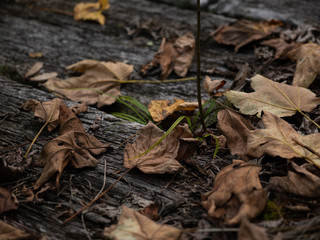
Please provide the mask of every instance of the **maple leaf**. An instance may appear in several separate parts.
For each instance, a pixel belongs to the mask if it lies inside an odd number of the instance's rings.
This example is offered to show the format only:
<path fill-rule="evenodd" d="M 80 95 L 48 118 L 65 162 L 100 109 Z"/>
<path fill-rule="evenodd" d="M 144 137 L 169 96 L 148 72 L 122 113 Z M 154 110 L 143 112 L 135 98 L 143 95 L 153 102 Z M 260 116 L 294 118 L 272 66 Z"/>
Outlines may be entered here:
<path fill-rule="evenodd" d="M 99 154 L 105 151 L 109 144 L 103 144 L 93 136 L 87 134 L 79 119 L 76 116 L 66 105 L 62 104 L 60 107 L 59 123 L 60 121 L 60 136 L 52 140 L 44 146 L 39 158 L 36 162 L 37 165 L 44 166 L 43 172 L 35 184 L 34 188 L 37 189 L 53 176 L 57 173 L 56 180 L 56 186 L 59 186 L 59 180 L 64 168 L 70 163 L 74 168 L 95 167 L 98 162 L 90 153 Z"/>
<path fill-rule="evenodd" d="M 168 40 L 165 38 L 163 38 L 160 48 L 157 54 L 155 55 L 153 60 L 149 63 L 141 67 L 141 71 L 144 76 L 150 69 L 156 67 L 160 64 L 161 68 L 161 75 L 162 79 L 166 79 L 170 74 L 173 70 L 178 76 L 184 77 L 187 73 L 192 61 L 194 55 L 195 49 L 195 40 L 193 35 L 191 32 L 187 32 L 187 33 L 174 40 Z"/>
<path fill-rule="evenodd" d="M 231 102 L 243 113 L 248 115 L 252 115 L 256 114 L 260 116 L 262 111 L 268 111 L 280 117 L 291 116 L 300 111 L 304 111 L 309 112 L 319 104 L 320 98 L 317 98 L 315 94 L 309 90 L 304 88 L 275 82 L 260 75 L 255 75 L 251 80 L 251 87 L 256 91 L 252 93 L 247 93 L 235 91 L 226 91 L 224 94 L 228 99 Z"/>
<path fill-rule="evenodd" d="M 148 109 L 154 121 L 157 122 L 161 121 L 168 117 L 170 115 L 179 110 L 190 111 L 192 111 L 198 108 L 198 103 L 196 102 L 186 102 L 185 100 L 181 99 L 174 99 L 174 103 L 170 105 L 169 106 L 170 101 L 168 100 L 155 100 L 151 101 L 148 107 Z"/>
<path fill-rule="evenodd" d="M 259 158 L 264 155 L 277 156 L 288 159 L 297 158 L 304 158 L 309 162 L 320 168 L 320 160 L 318 156 L 311 152 L 307 149 L 297 143 L 296 140 L 304 144 L 312 149 L 317 152 L 320 152 L 320 133 L 317 133 L 304 136 L 295 131 L 293 127 L 288 123 L 279 117 L 266 111 L 262 118 L 262 122 L 266 129 L 258 129 L 250 131 L 247 142 L 247 154 L 253 157 Z"/>
<path fill-rule="evenodd" d="M 259 22 L 254 22 L 246 20 L 241 20 L 234 22 L 222 27 L 218 28 L 212 35 L 215 40 L 219 43 L 230 45 L 234 45 L 236 53 L 241 47 L 255 40 L 259 40 L 264 38 L 271 34 L 276 28 L 284 24 L 280 21 L 276 20 L 272 20 L 268 21 L 264 20 Z"/>
<path fill-rule="evenodd" d="M 139 133 L 139 135 L 132 144 L 130 143 L 127 144 L 124 150 L 124 167 L 129 168 L 136 167 L 145 173 L 152 174 L 152 173 L 156 174 L 171 173 L 178 171 L 182 167 L 178 161 L 182 157 L 181 150 L 185 152 L 185 148 L 180 150 L 180 139 L 193 139 L 192 134 L 189 132 L 187 125 L 175 127 L 160 143 L 151 150 L 143 155 L 138 156 L 148 150 L 154 144 L 164 135 L 164 132 L 157 127 L 150 121 L 146 126 L 142 127 Z M 199 140 L 194 139 L 197 143 Z"/>
<path fill-rule="evenodd" d="M 105 24 L 105 17 L 102 13 L 102 11 L 109 9 L 110 7 L 108 0 L 99 0 L 99 2 L 95 3 L 84 3 L 82 2 L 78 4 L 74 7 L 74 19 L 77 20 L 91 20 L 96 21 L 103 25 Z"/>
<path fill-rule="evenodd" d="M 105 238 L 116 240 L 128 239 L 137 240 L 149 239 L 158 240 L 166 239 L 167 240 L 179 240 L 182 233 L 180 229 L 175 228 L 168 225 L 160 225 L 134 210 L 129 208 L 125 206 L 122 206 L 122 213 L 117 224 L 104 229 L 103 234 Z"/>
<path fill-rule="evenodd" d="M 120 95 L 120 80 L 127 80 L 133 70 L 133 66 L 118 62 L 101 62 L 94 60 L 84 60 L 67 67 L 69 69 L 83 73 L 80 77 L 72 77 L 65 80 L 49 79 L 44 85 L 48 90 L 60 95 L 62 95 L 73 101 L 86 103 L 88 105 L 92 105 L 97 103 L 98 108 L 114 103 L 117 100 L 114 98 Z M 107 93 L 103 95 L 101 92 Z"/>
<path fill-rule="evenodd" d="M 202 204 L 207 210 L 209 215 L 214 218 L 224 218 L 227 224 L 238 224 L 243 216 L 249 219 L 252 219 L 258 216 L 264 209 L 267 199 L 267 192 L 263 189 L 259 179 L 259 174 L 261 167 L 257 166 L 238 160 L 222 169 L 217 175 L 215 179 L 215 183 L 213 189 L 202 196 Z"/>

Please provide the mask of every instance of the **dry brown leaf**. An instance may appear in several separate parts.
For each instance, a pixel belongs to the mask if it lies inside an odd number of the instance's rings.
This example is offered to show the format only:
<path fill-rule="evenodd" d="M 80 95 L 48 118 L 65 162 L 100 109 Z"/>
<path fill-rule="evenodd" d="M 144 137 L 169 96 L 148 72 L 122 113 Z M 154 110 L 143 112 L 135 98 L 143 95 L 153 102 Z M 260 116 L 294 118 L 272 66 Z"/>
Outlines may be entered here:
<path fill-rule="evenodd" d="M 292 126 L 287 122 L 279 117 L 266 111 L 262 118 L 262 122 L 265 128 L 265 129 L 251 130 L 247 142 L 247 154 L 251 156 L 259 158 L 264 155 L 277 156 L 288 159 L 297 158 L 304 158 L 315 165 L 320 168 L 320 161 L 319 157 L 312 153 L 308 150 L 296 143 L 293 139 L 297 140 L 317 152 L 320 152 L 320 133 L 317 133 L 303 136 L 296 132 Z"/>
<path fill-rule="evenodd" d="M 43 73 L 30 78 L 30 81 L 37 82 L 42 82 L 52 78 L 54 78 L 58 76 L 58 73 L 56 72 L 50 72 L 48 73 Z"/>
<path fill-rule="evenodd" d="M 293 162 L 289 162 L 288 176 L 278 177 L 271 177 L 269 183 L 269 188 L 281 192 L 285 192 L 303 197 L 318 198 L 320 197 L 320 184 L 319 169 L 313 169 L 311 164 L 307 163 L 300 166 Z M 312 172 L 318 172 L 318 176 L 315 174 Z"/>
<path fill-rule="evenodd" d="M 268 111 L 280 117 L 291 116 L 297 112 L 297 109 L 308 112 L 314 109 L 319 104 L 320 100 L 314 93 L 307 89 L 303 88 L 275 82 L 260 75 L 256 75 L 251 78 L 251 86 L 256 92 L 249 93 L 234 91 L 226 91 L 224 94 L 228 99 L 231 102 L 243 113 L 249 115 L 253 115 L 257 114 L 260 118 L 262 111 Z"/>
<path fill-rule="evenodd" d="M 182 232 L 180 229 L 175 228 L 168 225 L 160 225 L 134 210 L 124 206 L 122 208 L 122 213 L 117 224 L 118 225 L 113 225 L 108 228 L 105 228 L 103 233 L 104 237 L 109 239 L 116 240 L 130 239 L 131 240 L 145 240 L 149 239 L 156 240 L 179 240 L 181 236 Z"/>
<path fill-rule="evenodd" d="M 66 68 L 83 73 L 81 76 L 69 78 L 65 80 L 51 79 L 47 81 L 44 85 L 48 90 L 64 96 L 73 101 L 85 103 L 89 105 L 97 104 L 99 108 L 103 106 L 110 105 L 116 101 L 115 97 L 120 95 L 120 80 L 127 80 L 133 70 L 133 66 L 118 62 L 101 62 L 94 60 L 83 60 Z M 107 93 L 103 95 L 101 92 Z M 91 88 L 89 89 L 82 89 L 84 88 Z"/>
<path fill-rule="evenodd" d="M 276 28 L 284 24 L 280 21 L 276 20 L 272 20 L 268 21 L 264 20 L 259 22 L 254 22 L 246 20 L 240 20 L 227 25 L 223 26 L 218 29 L 212 34 L 214 39 L 221 44 L 234 45 L 236 53 L 240 48 L 249 43 L 255 40 L 259 40 L 264 38 L 271 34 Z"/>
<path fill-rule="evenodd" d="M 14 195 L 9 192 L 9 191 L 4 188 L 0 187 L 0 214 L 7 211 L 12 210 L 18 209 L 19 204 L 18 201 Z"/>
<path fill-rule="evenodd" d="M 25 78 L 29 78 L 29 77 L 34 75 L 35 74 L 39 71 L 40 71 L 43 66 L 43 62 L 36 62 L 28 71 L 25 75 Z"/>
<path fill-rule="evenodd" d="M 173 113 L 179 110 L 190 111 L 192 111 L 198 108 L 198 103 L 196 102 L 185 102 L 185 100 L 181 99 L 174 99 L 174 103 L 170 105 L 169 106 L 170 102 L 169 100 L 155 100 L 151 101 L 148 107 L 148 109 L 152 117 L 155 122 L 159 122 L 163 120 Z"/>
<path fill-rule="evenodd" d="M 69 162 L 74 168 L 95 167 L 98 162 L 91 154 L 99 154 L 105 151 L 109 144 L 103 144 L 94 137 L 86 133 L 80 121 L 72 111 L 66 105 L 62 104 L 60 107 L 60 114 L 59 118 L 60 126 L 60 136 L 52 140 L 44 146 L 40 156 L 36 163 L 37 165 L 44 166 L 43 172 L 33 188 L 37 189 L 40 187 L 53 176 L 57 173 L 56 180 L 56 186 L 59 186 L 59 179 L 64 169 Z"/>
<path fill-rule="evenodd" d="M 32 236 L 24 231 L 23 231 L 12 226 L 1 220 L 0 221 L 0 240 L 23 240 L 32 239 Z"/>
<path fill-rule="evenodd" d="M 96 3 L 84 3 L 82 2 L 78 4 L 74 7 L 74 19 L 77 20 L 91 20 L 96 21 L 103 25 L 105 24 L 105 17 L 102 13 L 103 10 L 106 10 L 110 8 L 110 6 L 108 2 L 108 0 L 100 0 Z"/>
<path fill-rule="evenodd" d="M 249 222 L 250 221 L 246 218 L 242 218 L 244 219 L 241 219 L 241 222 L 238 234 L 238 236 L 237 240 L 269 240 L 266 230 L 266 229 L 263 228 Z"/>
<path fill-rule="evenodd" d="M 237 161 L 237 162 L 227 166 L 218 173 L 215 179 L 215 183 L 213 189 L 209 192 L 203 195 L 202 205 L 207 209 L 209 215 L 214 218 L 223 218 L 227 224 L 239 224 L 242 217 L 247 217 L 248 219 L 252 219 L 258 216 L 264 209 L 267 199 L 267 192 L 263 189 L 258 176 L 261 169 L 262 168 L 251 163 L 246 163 L 242 161 Z"/>
<path fill-rule="evenodd" d="M 225 110 L 220 110 L 217 115 L 218 122 L 217 127 L 227 139 L 227 144 L 230 150 L 231 154 L 237 155 L 244 160 L 249 160 L 246 154 L 247 150 L 247 141 L 249 134 L 250 130 L 254 130 L 255 129 L 251 123 L 238 114 L 233 111 Z"/>
<path fill-rule="evenodd" d="M 206 76 L 204 81 L 203 86 L 204 90 L 210 95 L 211 94 L 215 94 L 214 90 L 215 91 L 217 91 L 225 85 L 226 81 L 224 80 L 210 80 L 212 79 L 208 76 Z"/>
<path fill-rule="evenodd" d="M 319 74 L 320 72 L 320 45 L 313 43 L 302 44 L 295 52 L 295 55 L 291 57 L 292 60 L 296 60 L 297 62 L 296 69 L 292 85 L 297 86 L 308 88 L 311 84 Z"/>
<path fill-rule="evenodd" d="M 144 75 L 152 68 L 157 67 L 160 63 L 161 69 L 161 75 L 162 79 L 166 79 L 170 74 L 173 70 L 178 76 L 184 77 L 187 73 L 192 61 L 195 49 L 195 40 L 193 35 L 190 31 L 175 40 L 168 40 L 164 38 L 163 39 L 159 50 L 152 61 L 142 67 L 141 71 Z"/>
<path fill-rule="evenodd" d="M 180 148 L 180 139 L 193 139 L 192 135 L 188 129 L 187 125 L 182 126 L 178 126 L 173 129 L 166 138 L 161 141 L 157 146 L 147 153 L 139 157 L 138 156 L 147 150 L 161 138 L 165 133 L 161 130 L 150 121 L 146 126 L 142 127 L 139 133 L 139 135 L 132 144 L 130 143 L 127 144 L 124 151 L 124 167 L 129 168 L 136 167 L 145 173 L 151 174 L 155 174 L 172 173 L 177 171 L 182 167 L 178 161 L 177 157 L 181 157 Z"/>
<path fill-rule="evenodd" d="M 274 57 L 277 59 L 286 59 L 292 55 L 301 44 L 302 43 L 298 43 L 294 42 L 288 43 L 282 38 L 275 38 L 277 39 L 272 39 L 261 42 L 262 46 L 263 45 L 269 46 L 276 49 L 276 51 Z"/>

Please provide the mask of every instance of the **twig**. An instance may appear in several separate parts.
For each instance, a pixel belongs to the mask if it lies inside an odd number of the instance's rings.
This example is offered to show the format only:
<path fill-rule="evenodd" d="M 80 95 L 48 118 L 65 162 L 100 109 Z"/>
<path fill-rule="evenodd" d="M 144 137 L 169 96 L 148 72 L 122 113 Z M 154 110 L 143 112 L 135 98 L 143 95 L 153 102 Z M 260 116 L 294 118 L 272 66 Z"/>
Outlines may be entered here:
<path fill-rule="evenodd" d="M 98 197 L 101 193 L 105 187 L 106 181 L 106 159 L 104 162 L 104 175 L 103 184 L 101 189 L 95 197 L 94 199 Z"/>
<path fill-rule="evenodd" d="M 90 234 L 89 233 L 86 227 L 84 219 L 84 214 L 83 212 L 81 216 L 82 224 L 88 239 L 91 240 Z"/>

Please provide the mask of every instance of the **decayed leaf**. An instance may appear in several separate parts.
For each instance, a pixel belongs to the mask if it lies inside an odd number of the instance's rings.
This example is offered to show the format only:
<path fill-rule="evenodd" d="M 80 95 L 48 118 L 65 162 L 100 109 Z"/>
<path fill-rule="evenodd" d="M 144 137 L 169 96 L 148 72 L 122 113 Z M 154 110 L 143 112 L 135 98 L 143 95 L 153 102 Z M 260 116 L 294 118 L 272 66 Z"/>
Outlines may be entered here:
<path fill-rule="evenodd" d="M 139 168 L 142 172 L 150 174 L 155 174 L 172 173 L 178 170 L 182 167 L 178 161 L 177 157 L 182 155 L 178 152 L 180 151 L 180 144 L 179 140 L 184 138 L 189 139 L 193 139 L 192 135 L 188 129 L 187 125 L 183 126 L 178 126 L 173 129 L 166 138 L 161 141 L 157 146 L 147 153 L 139 157 L 136 157 L 141 154 L 147 150 L 161 138 L 165 133 L 161 130 L 151 122 L 150 122 L 140 130 L 139 135 L 133 143 L 128 143 L 125 148 L 124 153 L 124 167 L 129 168 L 135 167 Z"/>
<path fill-rule="evenodd" d="M 19 203 L 18 205 L 18 201 L 14 195 L 9 192 L 9 191 L 4 188 L 0 187 L 0 214 L 7 211 L 12 210 L 18 209 Z"/>
<path fill-rule="evenodd" d="M 227 224 L 238 224 L 243 216 L 249 219 L 252 219 L 258 216 L 263 210 L 265 206 L 267 198 L 267 193 L 262 187 L 258 176 L 261 169 L 261 167 L 248 163 L 238 161 L 222 169 L 217 175 L 213 189 L 209 192 L 203 195 L 202 205 L 207 209 L 210 216 L 214 218 L 224 218 Z"/>
<path fill-rule="evenodd" d="M 174 103 L 170 105 L 169 106 L 170 102 L 169 100 L 157 100 L 151 101 L 148 107 L 148 109 L 154 121 L 158 122 L 163 120 L 170 115 L 175 112 L 179 110 L 192 111 L 198 108 L 198 103 L 196 102 L 185 102 L 185 100 L 181 99 L 174 99 Z"/>
<path fill-rule="evenodd" d="M 57 79 L 49 79 L 44 85 L 48 90 L 64 96 L 73 101 L 85 103 L 89 105 L 97 104 L 99 108 L 103 106 L 112 104 L 117 100 L 114 98 L 120 96 L 120 82 L 117 80 L 127 80 L 133 70 L 133 66 L 118 62 L 101 62 L 94 60 L 83 60 L 66 68 L 83 73 L 81 76 L 69 78 L 65 80 Z M 80 88 L 91 88 L 89 89 L 78 89 Z M 103 95 L 101 92 L 107 93 Z"/>
<path fill-rule="evenodd" d="M 312 164 L 306 163 L 300 166 L 293 162 L 289 162 L 288 175 L 283 177 L 271 177 L 269 183 L 269 187 L 274 190 L 280 191 L 281 192 L 285 192 L 304 197 L 316 198 L 320 198 L 320 177 L 308 170 L 310 169 L 316 172 L 319 169 L 312 169 Z"/>
<path fill-rule="evenodd" d="M 304 136 L 295 131 L 293 127 L 288 123 L 282 119 L 266 111 L 262 118 L 262 122 L 265 127 L 265 129 L 252 130 L 248 138 L 247 145 L 247 154 L 251 156 L 259 158 L 264 155 L 277 156 L 288 159 L 291 159 L 295 157 L 300 158 L 304 158 L 315 165 L 320 168 L 320 161 L 319 157 L 312 153 L 308 150 L 296 143 L 295 139 L 317 152 L 320 152 L 320 133 L 317 133 Z"/>
<path fill-rule="evenodd" d="M 59 124 L 60 122 L 60 136 L 52 140 L 44 146 L 39 158 L 35 163 L 44 167 L 42 174 L 35 184 L 34 188 L 37 189 L 53 176 L 57 173 L 56 180 L 56 186 L 59 186 L 59 179 L 64 169 L 69 162 L 74 168 L 95 167 L 98 162 L 90 153 L 99 154 L 105 151 L 109 144 L 103 144 L 93 136 L 86 134 L 81 122 L 71 110 L 64 104 L 60 106 Z"/>
<path fill-rule="evenodd" d="M 320 102 L 320 98 L 317 98 L 315 94 L 309 90 L 301 87 L 292 86 L 285 84 L 275 82 L 260 75 L 255 75 L 252 79 L 251 86 L 256 92 L 248 93 L 233 91 L 226 91 L 224 94 L 242 113 L 250 115 L 256 114 L 260 117 L 262 111 L 268 111 L 280 117 L 291 116 L 297 112 L 297 109 L 308 112 L 317 106 Z"/>
<path fill-rule="evenodd" d="M 213 33 L 213 38 L 219 43 L 230 45 L 234 45 L 236 53 L 241 47 L 255 40 L 259 40 L 264 38 L 271 34 L 276 28 L 283 25 L 282 21 L 275 20 L 265 21 L 265 20 L 258 22 L 254 22 L 246 20 L 240 20 L 226 26 L 222 26 Z"/>
<path fill-rule="evenodd" d="M 1 220 L 0 221 L 0 240 L 16 240 L 31 239 L 31 235 L 30 234 L 23 231 L 12 226 Z"/>
<path fill-rule="evenodd" d="M 276 49 L 276 51 L 274 57 L 277 59 L 284 59 L 291 58 L 292 54 L 297 50 L 295 49 L 301 45 L 301 43 L 294 42 L 288 43 L 282 38 L 275 38 L 277 39 L 273 39 L 261 42 L 262 45 L 266 45 Z"/>
<path fill-rule="evenodd" d="M 230 150 L 231 154 L 237 155 L 244 160 L 249 160 L 246 154 L 247 150 L 247 141 L 249 134 L 250 130 L 255 129 L 251 123 L 245 119 L 240 115 L 232 111 L 226 110 L 220 110 L 217 116 L 218 120 L 217 127 L 227 139 L 227 144 Z"/>
<path fill-rule="evenodd" d="M 204 82 L 203 87 L 205 91 L 209 94 L 215 94 L 212 92 L 217 91 L 225 85 L 226 81 L 224 80 L 210 80 L 212 79 L 208 76 L 206 76 Z"/>
<path fill-rule="evenodd" d="M 25 75 L 25 78 L 29 78 L 29 77 L 34 75 L 35 74 L 39 71 L 40 71 L 43 66 L 43 62 L 36 62 L 28 71 Z"/>
<path fill-rule="evenodd" d="M 297 62 L 296 69 L 293 82 L 292 84 L 295 86 L 307 87 L 310 86 L 320 72 L 320 45 L 313 43 L 308 43 L 300 46 L 295 53 L 295 54 L 292 58 L 294 61 L 296 58 Z"/>
<path fill-rule="evenodd" d="M 192 61 L 195 49 L 195 40 L 193 35 L 190 31 L 175 40 L 168 40 L 164 38 L 163 39 L 159 50 L 152 61 L 142 67 L 141 72 L 145 75 L 151 68 L 156 67 L 160 64 L 161 68 L 161 73 L 162 79 L 166 79 L 170 74 L 173 70 L 178 76 L 184 77 L 187 73 Z"/>
<path fill-rule="evenodd" d="M 267 233 L 265 229 L 249 222 L 250 221 L 246 218 L 242 218 L 238 234 L 238 240 L 269 240 Z"/>
<path fill-rule="evenodd" d="M 54 78 L 58 76 L 58 73 L 54 72 L 48 72 L 50 73 L 46 73 L 40 74 L 30 78 L 30 81 L 37 82 L 42 82 L 52 78 Z"/>
<path fill-rule="evenodd" d="M 105 17 L 102 13 L 103 10 L 106 10 L 110 8 L 110 6 L 108 2 L 108 0 L 99 0 L 99 2 L 95 3 L 84 3 L 82 2 L 78 4 L 74 7 L 74 19 L 77 20 L 91 20 L 96 21 L 103 25 L 105 24 Z"/>
<path fill-rule="evenodd" d="M 176 240 L 180 239 L 182 232 L 180 229 L 175 228 L 168 225 L 160 225 L 134 210 L 124 206 L 122 208 L 122 213 L 117 224 L 105 229 L 103 234 L 105 238 L 116 240 L 130 239 L 131 240 L 145 240 L 149 239 L 158 240 Z"/>

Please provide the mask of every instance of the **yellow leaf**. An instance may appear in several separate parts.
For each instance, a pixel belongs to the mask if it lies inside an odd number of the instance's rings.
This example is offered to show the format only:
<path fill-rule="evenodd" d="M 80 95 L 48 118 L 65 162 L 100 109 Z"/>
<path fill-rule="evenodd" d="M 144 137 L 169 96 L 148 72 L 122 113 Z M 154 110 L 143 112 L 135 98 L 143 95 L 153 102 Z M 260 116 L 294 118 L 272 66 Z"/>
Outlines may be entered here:
<path fill-rule="evenodd" d="M 84 3 L 82 2 L 78 4 L 74 7 L 74 19 L 77 20 L 91 20 L 96 21 L 103 25 L 105 24 L 105 18 L 103 14 L 102 15 L 102 11 L 108 9 L 110 6 L 108 2 L 108 0 L 99 0 L 99 2 L 95 3 Z"/>

